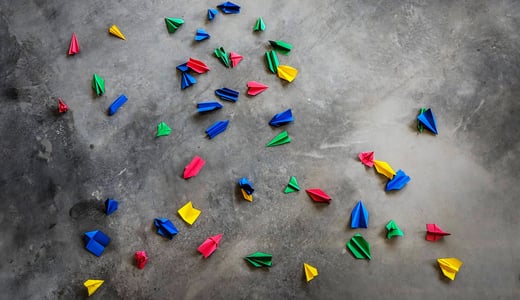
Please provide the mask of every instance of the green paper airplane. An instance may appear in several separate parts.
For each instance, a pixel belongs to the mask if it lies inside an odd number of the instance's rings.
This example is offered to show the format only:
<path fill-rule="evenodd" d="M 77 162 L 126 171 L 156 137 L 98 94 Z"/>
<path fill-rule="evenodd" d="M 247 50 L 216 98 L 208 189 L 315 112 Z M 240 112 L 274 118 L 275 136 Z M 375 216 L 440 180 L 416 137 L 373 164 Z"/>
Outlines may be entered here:
<path fill-rule="evenodd" d="M 165 136 L 166 136 L 170 135 L 172 130 L 165 122 L 162 122 L 157 125 L 157 132 L 156 137 Z"/>
<path fill-rule="evenodd" d="M 422 133 L 424 128 L 423 124 L 418 120 L 417 121 L 417 127 L 419 132 Z M 423 113 L 428 109 L 424 108 L 421 108 L 419 114 L 419 115 Z"/>
<path fill-rule="evenodd" d="M 288 131 L 283 131 L 275 137 L 268 143 L 265 145 L 268 147 L 282 145 L 290 142 L 291 140 L 287 132 Z"/>
<path fill-rule="evenodd" d="M 260 16 L 257 20 L 255 25 L 253 29 L 255 31 L 264 31 L 266 27 L 264 22 L 262 18 Z"/>
<path fill-rule="evenodd" d="M 225 51 L 223 47 L 218 47 L 220 48 L 216 48 L 214 52 L 215 55 L 225 66 L 229 68 L 230 66 L 230 62 L 228 53 Z"/>
<path fill-rule="evenodd" d="M 300 190 L 300 188 L 297 182 L 296 177 L 292 176 L 290 179 L 289 183 L 288 183 L 286 188 L 284 192 L 284 193 L 288 194 L 287 193 L 295 192 Z"/>
<path fill-rule="evenodd" d="M 390 239 L 395 236 L 403 236 L 404 234 L 399 227 L 395 224 L 394 220 L 390 220 L 388 224 L 386 225 L 386 229 L 388 230 L 387 234 L 387 238 Z"/>
<path fill-rule="evenodd" d="M 92 87 L 98 96 L 102 95 L 105 91 L 105 83 L 104 79 L 95 73 L 93 74 Z"/>
<path fill-rule="evenodd" d="M 249 255 L 245 257 L 245 260 L 252 264 L 253 266 L 258 268 L 261 267 L 271 267 L 272 265 L 272 255 L 267 253 L 257 252 L 254 253 Z"/>
<path fill-rule="evenodd" d="M 370 250 L 370 246 L 368 242 L 358 233 L 357 233 L 347 242 L 347 246 L 350 251 L 351 251 L 355 258 L 360 259 L 371 259 Z"/>
<path fill-rule="evenodd" d="M 275 51 L 273 50 L 269 51 L 268 51 L 265 53 L 267 65 L 270 71 L 275 74 L 277 73 L 278 65 L 279 67 L 279 62 Z"/>
<path fill-rule="evenodd" d="M 184 24 L 184 20 L 179 18 L 165 18 L 165 21 L 167 29 L 169 33 L 174 33 L 180 26 Z"/>
<path fill-rule="evenodd" d="M 289 54 L 292 49 L 292 45 L 286 42 L 280 40 L 274 41 L 270 40 L 272 41 L 269 41 L 272 47 L 277 51 L 285 55 L 289 55 Z"/>

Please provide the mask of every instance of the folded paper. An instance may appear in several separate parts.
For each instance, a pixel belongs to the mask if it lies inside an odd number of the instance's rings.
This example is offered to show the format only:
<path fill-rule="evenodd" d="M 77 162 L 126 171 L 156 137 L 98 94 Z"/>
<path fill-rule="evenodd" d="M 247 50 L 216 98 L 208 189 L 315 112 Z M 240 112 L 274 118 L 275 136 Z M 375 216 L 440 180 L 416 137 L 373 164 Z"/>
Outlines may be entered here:
<path fill-rule="evenodd" d="M 184 24 L 184 20 L 180 18 L 173 18 L 167 17 L 169 18 L 165 18 L 165 22 L 167 29 L 169 33 L 174 33 L 178 28 Z"/>
<path fill-rule="evenodd" d="M 250 81 L 247 83 L 248 91 L 248 95 L 255 96 L 264 91 L 268 88 L 268 86 L 258 82 L 254 81 Z"/>
<path fill-rule="evenodd" d="M 171 240 L 177 233 L 178 235 L 178 230 L 170 220 L 166 218 L 157 218 L 155 219 L 154 220 L 154 224 L 157 230 L 158 234 Z"/>
<path fill-rule="evenodd" d="M 109 29 L 109 33 L 123 40 L 126 40 L 126 37 L 124 35 L 116 25 L 114 23 Z"/>
<path fill-rule="evenodd" d="M 221 120 L 223 121 L 218 121 L 213 124 L 208 128 L 205 131 L 210 139 L 212 139 L 219 134 L 226 130 L 227 127 L 229 123 L 229 120 Z"/>
<path fill-rule="evenodd" d="M 197 175 L 203 167 L 205 165 L 205 161 L 200 157 L 196 155 L 195 155 L 188 165 L 185 166 L 183 176 L 184 179 L 188 179 Z"/>
<path fill-rule="evenodd" d="M 318 269 L 310 264 L 304 263 L 304 271 L 307 283 L 308 282 L 312 280 L 317 276 L 318 276 Z"/>
<path fill-rule="evenodd" d="M 347 248 L 351 251 L 355 258 L 360 259 L 371 259 L 370 246 L 368 242 L 358 233 L 356 233 L 347 243 Z"/>
<path fill-rule="evenodd" d="M 265 145 L 268 147 L 278 146 L 281 145 L 291 142 L 291 138 L 289 136 L 287 131 L 283 131 L 276 136 L 269 142 Z"/>
<path fill-rule="evenodd" d="M 255 252 L 245 257 L 245 260 L 255 267 L 259 268 L 262 267 L 271 267 L 272 265 L 272 254 L 265 253 L 261 252 Z"/>
<path fill-rule="evenodd" d="M 160 122 L 157 126 L 157 130 L 156 137 L 165 136 L 167 136 L 171 134 L 172 130 L 165 122 Z"/>
<path fill-rule="evenodd" d="M 105 211 L 106 215 L 109 215 L 116 211 L 118 208 L 118 201 L 114 200 L 115 199 L 108 198 L 105 202 Z"/>
<path fill-rule="evenodd" d="M 125 94 L 121 94 L 118 98 L 115 99 L 109 107 L 108 110 L 108 115 L 110 116 L 114 115 L 117 111 L 123 104 L 127 102 L 128 99 Z"/>
<path fill-rule="evenodd" d="M 330 203 L 331 199 L 331 197 L 322 190 L 318 188 L 309 188 L 311 189 L 306 189 L 306 191 L 309 196 L 313 201 L 323 203 Z"/>
<path fill-rule="evenodd" d="M 222 233 L 214 236 L 210 237 L 203 242 L 197 249 L 203 256 L 204 258 L 208 258 L 209 256 L 215 252 L 218 247 L 222 237 Z"/>
<path fill-rule="evenodd" d="M 80 51 L 79 42 L 78 44 L 77 38 L 75 33 L 72 33 L 71 41 L 70 42 L 68 51 L 68 55 L 73 55 L 79 53 Z"/>
<path fill-rule="evenodd" d="M 89 279 L 84 282 L 84 286 L 87 288 L 88 296 L 90 296 L 94 294 L 97 290 L 104 282 L 104 280 L 99 280 Z"/>
<path fill-rule="evenodd" d="M 450 233 L 443 231 L 437 224 L 431 223 L 433 224 L 426 224 L 426 230 L 427 230 L 425 239 L 432 242 L 436 242 L 444 236 L 451 235 Z"/>
<path fill-rule="evenodd" d="M 145 251 L 136 251 L 134 255 L 136 262 L 138 268 L 140 269 L 144 269 L 144 268 L 147 263 L 149 258 L 148 257 Z"/>
<path fill-rule="evenodd" d="M 374 152 L 372 151 L 370 152 L 363 152 L 359 153 L 358 157 L 362 163 L 363 164 L 369 167 L 373 167 L 374 163 Z"/>
<path fill-rule="evenodd" d="M 295 176 L 292 176 L 289 181 L 289 182 L 286 187 L 284 191 L 285 194 L 289 193 L 296 192 L 300 190 L 300 188 L 298 184 L 297 180 Z"/>
<path fill-rule="evenodd" d="M 110 242 L 110 238 L 100 230 L 93 230 L 95 231 L 85 232 L 84 234 L 85 248 L 90 252 L 99 257 L 104 251 L 105 247 L 107 247 Z"/>
<path fill-rule="evenodd" d="M 197 108 L 199 113 L 207 112 L 217 110 L 222 108 L 223 107 L 219 102 L 213 101 L 209 101 L 207 102 L 201 102 L 197 103 Z"/>
<path fill-rule="evenodd" d="M 397 225 L 394 220 L 390 220 L 388 224 L 386 225 L 387 233 L 387 238 L 390 239 L 395 236 L 403 236 L 404 234 L 401 230 Z"/>
<path fill-rule="evenodd" d="M 462 266 L 463 262 L 456 258 L 439 258 L 437 261 L 442 272 L 446 277 L 452 280 L 454 280 L 456 275 L 459 271 L 461 266 Z"/>
<path fill-rule="evenodd" d="M 391 180 L 389 180 L 386 185 L 386 191 L 397 190 L 401 190 L 411 179 L 404 171 L 400 170 L 398 170 Z"/>
<path fill-rule="evenodd" d="M 178 210 L 178 213 L 184 221 L 190 225 L 194 225 L 193 224 L 201 214 L 201 211 L 193 207 L 193 205 L 191 201 L 187 203 L 182 207 Z"/>
<path fill-rule="evenodd" d="M 361 200 L 360 200 L 353 209 L 351 215 L 351 228 L 368 228 L 368 225 L 369 215 L 367 210 L 363 204 Z"/>
<path fill-rule="evenodd" d="M 269 123 L 269 125 L 277 127 L 293 122 L 294 120 L 291 109 L 288 109 L 275 115 L 273 117 Z"/>
<path fill-rule="evenodd" d="M 393 177 L 396 173 L 388 163 L 383 161 L 375 160 L 373 161 L 375 169 L 378 173 L 383 175 L 387 177 L 388 179 L 392 179 Z"/>
<path fill-rule="evenodd" d="M 286 65 L 279 65 L 277 69 L 277 71 L 278 77 L 289 82 L 292 82 L 296 77 L 298 73 L 298 71 L 296 68 Z"/>

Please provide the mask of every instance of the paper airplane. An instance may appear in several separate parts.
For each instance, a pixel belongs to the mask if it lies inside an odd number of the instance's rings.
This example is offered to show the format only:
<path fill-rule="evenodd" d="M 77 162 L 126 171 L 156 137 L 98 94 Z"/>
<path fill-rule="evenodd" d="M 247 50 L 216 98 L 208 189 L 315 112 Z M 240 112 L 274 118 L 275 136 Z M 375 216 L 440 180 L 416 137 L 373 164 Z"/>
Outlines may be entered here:
<path fill-rule="evenodd" d="M 215 56 L 227 67 L 229 68 L 230 66 L 230 62 L 228 54 L 224 49 L 223 47 L 218 47 L 220 48 L 216 48 L 214 51 Z"/>
<path fill-rule="evenodd" d="M 84 234 L 85 248 L 90 252 L 99 257 L 104 251 L 105 247 L 107 247 L 110 241 L 110 238 L 100 230 L 93 230 L 95 231 L 85 232 Z"/>
<path fill-rule="evenodd" d="M 193 76 L 186 72 L 183 72 L 181 76 L 181 89 L 184 89 L 196 83 L 197 82 L 195 78 Z"/>
<path fill-rule="evenodd" d="M 437 241 L 443 237 L 444 236 L 451 235 L 450 233 L 446 232 L 443 231 L 438 225 L 434 224 L 426 224 L 427 233 L 426 234 L 426 240 L 433 242 Z"/>
<path fill-rule="evenodd" d="M 200 28 L 198 28 L 196 34 L 194 38 L 195 41 L 200 41 L 211 38 L 210 37 L 210 36 L 204 29 Z"/>
<path fill-rule="evenodd" d="M 312 188 L 310 189 L 306 189 L 307 194 L 310 196 L 313 201 L 318 202 L 325 203 L 329 204 L 331 200 L 331 197 L 325 193 L 325 192 L 318 188 Z"/>
<path fill-rule="evenodd" d="M 167 136 L 171 134 L 172 130 L 165 122 L 162 122 L 157 125 L 157 132 L 156 137 L 165 136 Z"/>
<path fill-rule="evenodd" d="M 218 13 L 219 12 L 215 9 L 211 9 L 211 8 L 207 10 L 207 19 L 210 21 L 212 21 Z"/>
<path fill-rule="evenodd" d="M 118 203 L 116 200 L 109 198 L 105 201 L 105 211 L 106 215 L 109 215 L 116 211 L 118 208 Z"/>
<path fill-rule="evenodd" d="M 206 102 L 201 102 L 197 103 L 198 112 L 200 113 L 207 112 L 220 109 L 223 107 L 219 102 L 213 101 L 210 101 Z"/>
<path fill-rule="evenodd" d="M 408 175 L 406 175 L 404 171 L 400 170 L 398 170 L 391 180 L 388 181 L 386 187 L 386 191 L 397 190 L 399 190 L 403 188 L 411 179 Z"/>
<path fill-rule="evenodd" d="M 248 95 L 255 96 L 269 88 L 268 87 L 268 86 L 258 82 L 254 81 L 250 81 L 247 83 L 248 91 Z"/>
<path fill-rule="evenodd" d="M 197 73 L 200 74 L 204 73 L 210 70 L 210 68 L 203 62 L 199 60 L 193 58 L 189 58 L 188 62 L 187 62 L 186 66 Z"/>
<path fill-rule="evenodd" d="M 244 178 L 239 179 L 238 183 L 241 189 L 245 191 L 248 195 L 252 195 L 254 193 L 254 189 L 252 184 L 247 178 L 243 177 Z"/>
<path fill-rule="evenodd" d="M 351 215 L 351 228 L 368 228 L 368 224 L 369 218 L 368 212 L 363 204 L 361 200 L 360 200 L 353 209 Z"/>
<path fill-rule="evenodd" d="M 293 118 L 291 109 L 288 109 L 275 115 L 273 117 L 269 123 L 269 125 L 277 127 L 287 124 L 294 121 L 294 118 Z"/>
<path fill-rule="evenodd" d="M 259 17 L 256 22 L 253 28 L 253 31 L 264 31 L 266 28 L 265 24 L 262 18 L 260 17 Z"/>
<path fill-rule="evenodd" d="M 197 219 L 201 213 L 201 211 L 193 207 L 192 202 L 190 201 L 187 203 L 182 207 L 178 210 L 178 213 L 184 221 L 190 225 L 194 225 L 193 224 Z"/>
<path fill-rule="evenodd" d="M 437 261 L 441 270 L 444 275 L 445 276 L 452 280 L 454 280 L 457 273 L 459 272 L 460 268 L 463 264 L 463 262 L 456 258 L 438 258 Z"/>
<path fill-rule="evenodd" d="M 205 131 L 210 139 L 212 139 L 219 134 L 226 130 L 227 127 L 229 123 L 229 120 L 225 120 L 221 121 L 218 121 L 216 122 L 212 125 Z"/>
<path fill-rule="evenodd" d="M 239 92 L 223 87 L 225 88 L 222 88 L 215 90 L 215 94 L 220 98 L 223 100 L 234 102 L 235 102 L 238 100 Z"/>
<path fill-rule="evenodd" d="M 99 280 L 89 279 L 84 282 L 84 286 L 87 288 L 88 296 L 90 296 L 95 293 L 98 288 L 104 283 L 104 280 Z"/>
<path fill-rule="evenodd" d="M 306 278 L 307 283 L 308 282 L 312 280 L 317 276 L 318 276 L 318 269 L 310 264 L 304 263 L 304 270 Z"/>
<path fill-rule="evenodd" d="M 198 174 L 205 164 L 205 161 L 200 157 L 196 155 L 195 155 L 188 165 L 186 165 L 184 169 L 183 178 L 186 179 L 196 176 Z"/>
<path fill-rule="evenodd" d="M 433 133 L 437 135 L 438 133 L 437 129 L 437 125 L 435 117 L 430 107 L 426 111 L 422 112 L 418 115 L 417 120 L 427 129 Z"/>
<path fill-rule="evenodd" d="M 68 107 L 61 98 L 58 98 L 58 112 L 60 113 L 64 113 L 68 111 Z"/>
<path fill-rule="evenodd" d="M 204 258 L 208 258 L 218 247 L 222 237 L 222 233 L 214 236 L 210 237 L 203 242 L 197 249 L 203 256 Z"/>
<path fill-rule="evenodd" d="M 186 73 L 189 69 L 187 65 L 187 61 L 186 63 L 181 64 L 176 67 L 176 69 L 184 73 L 185 71 Z"/>
<path fill-rule="evenodd" d="M 296 77 L 298 73 L 298 71 L 297 69 L 287 65 L 279 65 L 277 69 L 277 71 L 278 77 L 289 82 L 292 82 Z"/>
<path fill-rule="evenodd" d="M 280 40 L 274 41 L 270 40 L 269 42 L 274 49 L 281 53 L 285 55 L 289 55 L 289 54 L 292 49 L 292 45 L 286 42 Z"/>
<path fill-rule="evenodd" d="M 374 152 L 372 151 L 370 152 L 363 152 L 359 153 L 358 157 L 362 163 L 363 164 L 369 167 L 373 167 L 374 163 Z"/>
<path fill-rule="evenodd" d="M 274 50 L 270 50 L 265 53 L 266 61 L 268 69 L 273 73 L 277 73 L 279 63 L 276 52 Z"/>
<path fill-rule="evenodd" d="M 392 179 L 393 177 L 396 173 L 387 162 L 376 160 L 373 161 L 376 171 L 379 173 L 387 177 L 387 178 Z"/>
<path fill-rule="evenodd" d="M 240 13 L 240 6 L 231 2 L 227 1 L 217 6 L 223 13 L 228 14 L 236 14 Z"/>
<path fill-rule="evenodd" d="M 238 64 L 243 58 L 243 56 L 233 52 L 230 52 L 229 55 L 229 57 L 231 61 L 231 67 L 234 68 L 238 65 Z"/>
<path fill-rule="evenodd" d="M 117 26 L 114 23 L 109 29 L 109 33 L 123 40 L 126 40 L 126 38 Z"/>
<path fill-rule="evenodd" d="M 121 94 L 118 98 L 115 99 L 109 107 L 108 110 L 108 115 L 110 116 L 114 115 L 117 111 L 123 104 L 127 102 L 128 99 L 125 94 Z"/>
<path fill-rule="evenodd" d="M 388 224 L 386 225 L 387 233 L 387 238 L 390 239 L 395 236 L 403 236 L 404 234 L 401 230 L 397 225 L 394 220 L 390 220 Z"/>
<path fill-rule="evenodd" d="M 356 233 L 347 243 L 347 248 L 351 251 L 355 258 L 360 259 L 371 259 L 370 246 L 368 242 L 362 237 L 360 233 Z"/>
<path fill-rule="evenodd" d="M 73 32 L 70 43 L 68 53 L 68 55 L 72 55 L 76 54 L 80 52 L 80 49 L 79 44 L 77 40 L 76 34 Z"/>
<path fill-rule="evenodd" d="M 282 145 L 288 143 L 290 143 L 291 140 L 289 136 L 287 131 L 283 131 L 276 136 L 269 142 L 265 145 L 268 147 L 270 147 Z"/>
<path fill-rule="evenodd" d="M 170 18 L 166 17 L 165 20 L 166 26 L 169 33 L 174 33 L 178 28 L 184 24 L 184 20 L 179 18 Z"/>
<path fill-rule="evenodd" d="M 138 268 L 140 269 L 144 269 L 144 268 L 147 263 L 149 258 L 148 257 L 145 251 L 136 251 L 134 255 L 136 262 Z"/>
<path fill-rule="evenodd" d="M 271 267 L 272 265 L 272 254 L 265 253 L 261 252 L 255 252 L 245 257 L 245 260 L 255 267 L 259 268 L 262 267 Z"/>
<path fill-rule="evenodd" d="M 424 127 L 420 121 L 418 119 L 417 121 L 417 128 L 420 133 L 422 133 L 424 129 Z M 421 108 L 419 114 L 419 115 L 423 114 L 426 110 L 426 108 Z"/>
<path fill-rule="evenodd" d="M 299 191 L 300 189 L 299 185 L 298 185 L 296 177 L 292 176 L 290 179 L 289 183 L 288 183 L 286 188 L 284 191 L 285 194 L 289 193 Z"/>
<path fill-rule="evenodd" d="M 157 218 L 155 219 L 154 220 L 154 225 L 156 226 L 158 234 L 171 240 L 178 232 L 177 228 L 174 225 L 169 219 L 165 218 Z"/>
<path fill-rule="evenodd" d="M 103 95 L 101 94 L 105 93 L 105 82 L 103 78 L 95 73 L 93 74 L 92 87 L 93 89 L 97 95 L 98 96 Z"/>

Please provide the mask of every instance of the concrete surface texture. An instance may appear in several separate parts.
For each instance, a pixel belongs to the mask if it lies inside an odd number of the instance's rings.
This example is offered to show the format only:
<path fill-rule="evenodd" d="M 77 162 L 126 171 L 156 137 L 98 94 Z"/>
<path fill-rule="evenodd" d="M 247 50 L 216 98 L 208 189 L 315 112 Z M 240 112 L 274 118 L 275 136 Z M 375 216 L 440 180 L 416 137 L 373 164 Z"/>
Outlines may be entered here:
<path fill-rule="evenodd" d="M 238 16 L 219 13 L 213 22 L 206 21 L 206 10 L 220 3 L 212 1 L 107 1 L 9 0 L 0 2 L 1 92 L 0 123 L 0 235 L 0 285 L 3 299 L 70 299 L 87 297 L 83 282 L 89 278 L 106 280 L 92 299 L 518 299 L 520 295 L 519 171 L 520 27 L 520 1 L 491 1 L 239 1 L 243 8 Z M 409 174 L 413 180 L 400 192 L 384 193 L 386 179 L 358 162 L 357 153 L 374 150 L 377 158 Z M 269 40 L 281 39 L 295 45 L 289 56 L 279 55 L 280 62 L 300 69 L 298 76 L 290 85 L 268 72 L 263 59 Z M 238 103 L 222 102 L 224 109 L 204 115 L 196 114 L 196 102 L 215 99 L 214 90 L 223 86 L 241 91 Z M 181 91 L 179 72 L 174 68 L 191 57 L 205 61 L 212 71 L 196 76 L 198 84 Z M 99 259 L 84 249 L 83 231 L 100 229 L 113 239 Z M 329 206 L 313 203 L 304 191 L 284 195 L 283 191 L 291 176 L 296 176 L 302 188 L 321 188 L 333 198 Z M 416 133 L 415 120 L 420 107 L 431 107 L 438 118 L 439 135 Z M 344 244 L 359 231 L 372 246 L 372 261 L 355 260 Z M 370 213 L 369 229 L 349 229 L 350 211 L 361 198 Z M 454 282 L 442 276 L 435 260 L 441 257 L 456 257 L 465 262 Z M 181 232 L 171 241 L 156 234 L 152 223 L 155 217 L 169 217 Z M 250 268 L 243 257 L 257 250 L 273 254 L 273 267 L 267 270 Z M 220 46 L 245 56 L 236 69 L 226 69 L 212 54 Z M 190 200 L 203 212 L 192 227 L 180 220 L 176 210 Z M 224 233 L 219 249 L 206 260 L 195 250 L 208 236 Z M 280 129 L 267 125 L 272 115 L 292 107 L 296 122 Z M 199 176 L 184 181 L 183 167 L 197 154 L 207 161 Z M 436 223 L 452 235 L 434 243 L 425 241 L 425 223 Z M 240 177 L 249 177 L 256 189 L 253 203 L 242 200 L 236 183 Z M 230 119 L 228 130 L 210 141 L 203 131 L 216 120 Z M 255 97 L 246 96 L 246 82 L 252 80 L 268 84 L 270 89 Z M 405 233 L 404 237 L 386 240 L 384 226 L 392 218 Z M 286 128 L 292 143 L 267 149 L 266 142 Z M 90 84 L 94 72 L 106 79 L 106 94 L 94 96 Z M 122 92 L 130 99 L 114 116 L 107 116 L 108 105 Z M 187 22 L 173 35 L 167 32 L 163 17 L 181 17 Z M 103 214 L 103 201 L 109 197 L 120 200 L 120 209 L 109 217 Z M 132 254 L 145 249 L 151 258 L 144 270 L 137 269 Z M 303 277 L 303 262 L 317 266 L 320 275 L 307 284 Z M 81 52 L 72 58 L 66 55 L 72 31 L 77 33 Z M 164 120 L 174 130 L 169 137 L 155 138 L 156 125 Z M 106 33 L 111 24 L 117 24 L 128 40 L 123 41 Z M 192 41 L 197 28 L 205 28 L 212 38 L 199 43 Z M 71 110 L 63 115 L 56 114 L 58 96 L 68 104 Z M 265 18 L 266 32 L 251 32 L 258 16 Z"/>

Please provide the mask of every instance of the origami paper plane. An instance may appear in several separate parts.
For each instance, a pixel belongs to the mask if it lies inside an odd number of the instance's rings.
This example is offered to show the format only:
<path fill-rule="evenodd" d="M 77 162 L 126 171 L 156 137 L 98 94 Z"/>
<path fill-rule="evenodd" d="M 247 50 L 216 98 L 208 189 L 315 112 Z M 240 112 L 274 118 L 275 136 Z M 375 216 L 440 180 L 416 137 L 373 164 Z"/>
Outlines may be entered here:
<path fill-rule="evenodd" d="M 193 76 L 186 72 L 183 72 L 181 76 L 181 89 L 184 89 L 190 86 L 195 84 L 197 82 L 195 78 Z"/>
<path fill-rule="evenodd" d="M 424 127 L 420 121 L 418 119 L 417 121 L 417 128 L 420 133 L 422 133 L 424 129 Z M 423 114 L 426 110 L 426 108 L 421 108 L 419 114 L 419 115 Z"/>
<path fill-rule="evenodd" d="M 156 226 L 158 234 L 171 240 L 178 232 L 177 228 L 174 225 L 169 219 L 165 218 L 157 218 L 155 219 L 154 220 L 154 225 Z"/>
<path fill-rule="evenodd" d="M 183 178 L 186 179 L 196 176 L 198 174 L 205 164 L 205 161 L 200 157 L 196 155 L 195 155 L 188 165 L 186 165 L 184 169 Z"/>
<path fill-rule="evenodd" d="M 290 142 L 291 140 L 289 136 L 287 131 L 283 131 L 276 136 L 269 142 L 265 145 L 268 147 L 270 147 L 282 145 Z"/>
<path fill-rule="evenodd" d="M 118 208 L 118 203 L 116 200 L 109 198 L 105 201 L 105 211 L 106 215 L 109 215 L 116 211 Z"/>
<path fill-rule="evenodd" d="M 189 69 L 187 65 L 187 61 L 186 63 L 178 65 L 176 68 L 178 70 L 184 73 L 185 71 L 186 73 Z"/>
<path fill-rule="evenodd" d="M 312 280 L 317 276 L 318 276 L 318 269 L 310 264 L 304 263 L 304 270 L 307 282 L 311 281 Z"/>
<path fill-rule="evenodd" d="M 165 21 L 167 29 L 169 33 L 174 33 L 180 26 L 184 24 L 184 20 L 179 18 L 165 18 Z"/>
<path fill-rule="evenodd" d="M 138 268 L 140 269 L 144 269 L 144 268 L 147 263 L 149 258 L 148 257 L 145 251 L 136 251 L 134 255 L 136 262 Z"/>
<path fill-rule="evenodd" d="M 310 196 L 313 201 L 318 202 L 325 203 L 329 204 L 331 200 L 331 197 L 325 193 L 325 192 L 318 188 L 312 188 L 310 189 L 306 189 L 307 194 Z"/>
<path fill-rule="evenodd" d="M 172 130 L 165 122 L 160 122 L 157 126 L 157 130 L 156 137 L 165 136 L 167 136 L 171 134 Z"/>
<path fill-rule="evenodd" d="M 241 189 L 243 189 L 248 195 L 252 195 L 254 193 L 254 189 L 252 184 L 247 178 L 243 177 L 244 178 L 239 179 L 238 183 Z"/>
<path fill-rule="evenodd" d="M 418 115 L 417 119 L 424 127 L 430 131 L 435 134 L 438 134 L 437 127 L 437 125 L 435 117 L 431 108 L 428 108 L 427 110 L 423 112 Z"/>
<path fill-rule="evenodd" d="M 376 160 L 373 161 L 376 171 L 379 173 L 387 177 L 387 178 L 392 179 L 393 177 L 396 173 L 387 162 Z"/>
<path fill-rule="evenodd" d="M 219 12 L 215 9 L 208 9 L 207 13 L 207 17 L 209 21 L 212 21 L 218 13 Z"/>
<path fill-rule="evenodd" d="M 220 109 L 223 107 L 219 102 L 213 101 L 209 101 L 207 102 L 200 102 L 197 104 L 198 112 L 200 113 L 207 112 L 215 110 Z"/>
<path fill-rule="evenodd" d="M 197 249 L 203 256 L 204 258 L 208 258 L 218 247 L 222 237 L 222 233 L 214 236 L 210 237 L 203 242 Z"/>
<path fill-rule="evenodd" d="M 253 29 L 253 31 L 264 31 L 266 27 L 264 22 L 262 18 L 260 16 L 257 20 Z"/>
<path fill-rule="evenodd" d="M 250 81 L 247 83 L 248 91 L 248 95 L 254 96 L 264 91 L 268 88 L 268 86 L 258 82 L 254 81 Z"/>
<path fill-rule="evenodd" d="M 434 224 L 426 224 L 427 233 L 426 234 L 426 240 L 433 242 L 437 241 L 443 237 L 444 236 L 451 235 L 450 233 L 446 232 L 443 231 L 438 225 Z"/>
<path fill-rule="evenodd" d="M 396 190 L 400 190 L 412 179 L 401 170 L 398 170 L 396 174 L 392 179 L 388 181 L 386 187 L 386 191 Z"/>
<path fill-rule="evenodd" d="M 238 65 L 238 64 L 243 58 L 244 57 L 236 53 L 232 52 L 230 52 L 229 55 L 229 57 L 231 61 L 231 67 L 234 68 Z"/>
<path fill-rule="evenodd" d="M 351 216 L 351 228 L 368 228 L 368 223 L 369 217 L 368 212 L 363 204 L 361 200 L 360 199 L 352 211 Z"/>
<path fill-rule="evenodd" d="M 288 193 L 295 192 L 300 190 L 300 188 L 297 182 L 296 177 L 292 176 L 290 179 L 289 183 L 288 183 L 286 188 L 284 191 L 284 193 Z"/>
<path fill-rule="evenodd" d="M 80 49 L 79 44 L 77 40 L 76 34 L 73 32 L 70 43 L 68 53 L 68 55 L 72 55 L 76 54 L 80 52 Z"/>
<path fill-rule="evenodd" d="M 404 234 L 401 230 L 397 225 L 394 220 L 390 220 L 388 224 L 386 225 L 387 233 L 387 238 L 390 239 L 395 236 L 403 236 Z"/>
<path fill-rule="evenodd" d="M 456 258 L 438 258 L 437 261 L 441 270 L 444 275 L 445 276 L 452 280 L 454 280 L 456 275 L 459 271 L 461 266 L 462 266 L 463 262 Z"/>
<path fill-rule="evenodd" d="M 190 225 L 192 225 L 197 219 L 201 213 L 201 211 L 193 207 L 192 202 L 190 201 L 187 203 L 182 207 L 178 210 L 178 213 L 184 221 Z"/>
<path fill-rule="evenodd" d="M 222 88 L 215 90 L 215 94 L 220 98 L 223 100 L 234 102 L 235 102 L 238 100 L 239 92 L 223 87 L 225 88 Z"/>
<path fill-rule="evenodd" d="M 269 125 L 277 127 L 287 124 L 294 121 L 294 118 L 293 118 L 291 109 L 288 109 L 275 115 L 273 117 L 269 123 Z"/>
<path fill-rule="evenodd" d="M 231 2 L 227 1 L 217 6 L 223 13 L 228 14 L 236 14 L 240 13 L 240 6 Z"/>
<path fill-rule="evenodd" d="M 265 253 L 261 252 L 255 252 L 245 257 L 245 260 L 255 267 L 259 268 L 260 267 L 271 267 L 272 265 L 272 254 Z"/>
<path fill-rule="evenodd" d="M 277 73 L 279 62 L 276 52 L 273 50 L 269 51 L 268 50 L 265 54 L 267 66 L 269 70 L 273 73 Z"/>
<path fill-rule="evenodd" d="M 201 74 L 206 72 L 210 70 L 210 68 L 203 62 L 199 60 L 193 58 L 189 58 L 188 62 L 187 62 L 186 66 L 197 73 Z"/>
<path fill-rule="evenodd" d="M 286 42 L 280 40 L 274 41 L 270 40 L 269 42 L 274 49 L 281 53 L 288 56 L 292 48 L 292 45 Z"/>
<path fill-rule="evenodd" d="M 198 28 L 196 34 L 194 38 L 195 41 L 200 41 L 211 38 L 210 37 L 210 36 L 204 29 L 200 28 Z"/>
<path fill-rule="evenodd" d="M 100 230 L 93 230 L 95 231 L 85 232 L 84 235 L 84 240 L 86 244 L 85 247 L 88 251 L 99 257 L 104 251 L 105 247 L 107 247 L 110 241 L 110 238 Z"/>
<path fill-rule="evenodd" d="M 371 259 L 370 246 L 368 242 L 358 233 L 356 233 L 347 243 L 347 248 L 351 251 L 355 258 L 360 259 Z"/>
<path fill-rule="evenodd" d="M 123 40 L 126 40 L 126 38 L 117 26 L 114 23 L 109 29 L 109 33 Z"/>
<path fill-rule="evenodd" d="M 223 47 L 218 47 L 220 48 L 216 48 L 214 51 L 215 56 L 227 67 L 229 68 L 230 66 L 230 61 L 228 55 L 228 54 L 224 49 Z"/>
<path fill-rule="evenodd" d="M 97 95 L 98 96 L 102 95 L 105 91 L 105 83 L 104 79 L 95 73 L 93 74 L 92 87 L 93 89 Z"/>
<path fill-rule="evenodd" d="M 99 280 L 89 279 L 84 282 L 84 286 L 87 288 L 88 296 L 90 296 L 95 293 L 98 288 L 104 283 L 104 280 Z"/>
<path fill-rule="evenodd" d="M 64 113 L 68 111 L 68 107 L 63 101 L 61 98 L 58 98 L 58 112 L 60 113 Z"/>
<path fill-rule="evenodd" d="M 292 82 L 296 77 L 298 73 L 298 71 L 297 69 L 287 65 L 279 65 L 277 69 L 277 71 L 278 77 L 289 82 Z"/>
<path fill-rule="evenodd" d="M 221 120 L 223 121 L 218 121 L 216 122 L 208 128 L 205 131 L 210 139 L 212 139 L 219 134 L 226 130 L 227 127 L 229 123 L 229 120 Z"/>
<path fill-rule="evenodd" d="M 110 106 L 109 105 L 108 112 L 109 116 L 110 116 L 114 115 L 117 111 L 123 104 L 127 102 L 128 98 L 123 94 L 122 93 L 119 97 L 114 100 Z"/>
<path fill-rule="evenodd" d="M 369 167 L 372 167 L 374 164 L 374 153 L 373 151 L 371 152 L 363 152 L 359 153 L 358 157 L 362 163 L 363 164 Z"/>

